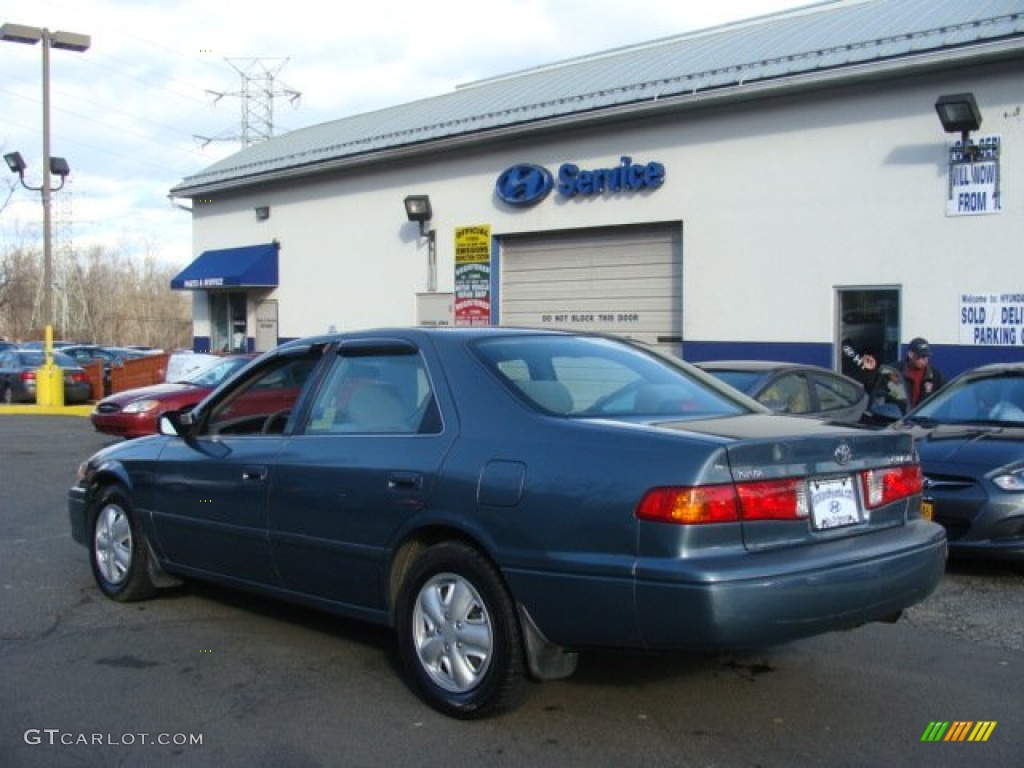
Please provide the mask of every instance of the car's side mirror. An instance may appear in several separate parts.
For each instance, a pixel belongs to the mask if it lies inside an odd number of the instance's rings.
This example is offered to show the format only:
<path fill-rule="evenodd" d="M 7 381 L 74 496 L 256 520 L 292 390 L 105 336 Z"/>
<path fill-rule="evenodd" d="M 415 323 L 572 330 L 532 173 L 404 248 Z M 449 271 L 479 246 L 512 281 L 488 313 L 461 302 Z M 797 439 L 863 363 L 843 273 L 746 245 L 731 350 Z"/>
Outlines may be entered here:
<path fill-rule="evenodd" d="M 159 420 L 159 428 L 160 434 L 170 436 L 186 436 L 195 422 L 190 408 L 185 410 L 173 411 L 162 414 Z"/>

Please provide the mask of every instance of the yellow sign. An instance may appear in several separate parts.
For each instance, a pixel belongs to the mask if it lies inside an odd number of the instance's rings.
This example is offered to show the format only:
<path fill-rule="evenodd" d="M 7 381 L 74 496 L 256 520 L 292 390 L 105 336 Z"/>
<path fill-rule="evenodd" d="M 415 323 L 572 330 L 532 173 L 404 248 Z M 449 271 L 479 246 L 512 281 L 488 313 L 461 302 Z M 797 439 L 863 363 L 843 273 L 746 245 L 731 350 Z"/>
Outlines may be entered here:
<path fill-rule="evenodd" d="M 491 229 L 490 225 L 473 226 L 457 227 L 454 232 L 455 264 L 490 262 Z"/>

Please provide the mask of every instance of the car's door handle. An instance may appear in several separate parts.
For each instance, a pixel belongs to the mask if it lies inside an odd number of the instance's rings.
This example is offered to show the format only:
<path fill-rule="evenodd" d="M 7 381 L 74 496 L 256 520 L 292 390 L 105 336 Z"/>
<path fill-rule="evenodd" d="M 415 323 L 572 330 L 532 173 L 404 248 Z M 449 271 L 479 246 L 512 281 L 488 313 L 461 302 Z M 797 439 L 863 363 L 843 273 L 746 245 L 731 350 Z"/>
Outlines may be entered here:
<path fill-rule="evenodd" d="M 407 472 L 393 472 L 388 474 L 388 490 L 416 491 L 420 490 L 422 485 L 422 478 L 419 473 Z"/>
<path fill-rule="evenodd" d="M 243 468 L 242 473 L 242 479 L 246 481 L 262 481 L 266 479 L 267 475 L 267 468 L 264 466 L 248 466 Z"/>

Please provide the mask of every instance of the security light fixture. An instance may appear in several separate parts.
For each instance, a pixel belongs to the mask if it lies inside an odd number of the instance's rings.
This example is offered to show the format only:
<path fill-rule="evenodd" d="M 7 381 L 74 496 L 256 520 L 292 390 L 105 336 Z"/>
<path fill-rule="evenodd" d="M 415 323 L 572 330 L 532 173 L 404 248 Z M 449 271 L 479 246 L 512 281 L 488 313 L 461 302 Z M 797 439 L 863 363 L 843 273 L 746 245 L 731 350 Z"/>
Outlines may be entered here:
<path fill-rule="evenodd" d="M 967 146 L 969 139 L 969 133 L 979 129 L 982 121 L 982 117 L 972 92 L 940 96 L 935 104 L 935 108 L 945 132 L 950 133 L 961 133 L 963 146 Z"/>
<path fill-rule="evenodd" d="M 18 174 L 22 186 L 32 191 L 43 191 L 43 186 L 32 186 L 25 181 L 24 172 L 28 167 L 20 152 L 13 152 L 4 155 L 4 159 L 12 173 Z M 60 185 L 49 190 L 56 191 L 62 188 L 70 171 L 69 165 L 65 158 L 50 156 L 48 165 L 50 174 L 60 177 Z"/>
<path fill-rule="evenodd" d="M 4 155 L 4 159 L 12 173 L 16 173 L 22 175 L 27 166 L 20 152 L 13 152 Z"/>
<path fill-rule="evenodd" d="M 425 231 L 426 223 L 430 221 L 432 217 L 432 209 L 429 197 L 428 195 L 410 195 L 405 198 L 404 203 L 407 216 L 409 221 L 419 222 L 421 235 L 426 235 Z"/>
<path fill-rule="evenodd" d="M 255 216 L 257 220 L 262 221 L 269 219 L 270 215 L 270 206 L 258 206 L 254 208 Z"/>
<path fill-rule="evenodd" d="M 429 195 L 409 195 L 403 200 L 408 220 L 419 224 L 420 236 L 428 239 L 428 291 L 433 292 L 437 290 L 436 267 L 436 233 L 433 229 L 428 231 L 427 226 L 432 217 L 432 209 Z"/>
<path fill-rule="evenodd" d="M 60 176 L 63 184 L 64 178 L 70 174 L 70 168 L 65 158 L 50 156 L 50 172 L 54 175 Z"/>

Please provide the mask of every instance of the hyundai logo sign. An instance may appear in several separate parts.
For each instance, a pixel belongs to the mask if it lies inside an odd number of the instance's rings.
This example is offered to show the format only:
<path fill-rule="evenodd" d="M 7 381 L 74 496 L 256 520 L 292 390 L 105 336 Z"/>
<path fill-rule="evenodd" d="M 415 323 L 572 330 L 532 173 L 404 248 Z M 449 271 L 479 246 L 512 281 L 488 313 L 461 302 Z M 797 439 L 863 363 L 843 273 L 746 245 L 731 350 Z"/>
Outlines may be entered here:
<path fill-rule="evenodd" d="M 520 207 L 533 205 L 544 200 L 553 189 L 563 198 L 588 197 L 650 191 L 660 188 L 664 184 L 666 173 L 665 166 L 659 162 L 634 162 L 632 157 L 624 155 L 619 158 L 618 165 L 603 168 L 583 169 L 572 163 L 561 163 L 557 173 L 557 179 L 545 168 L 534 164 L 520 163 L 510 167 L 500 174 L 496 183 L 496 191 L 499 198 L 509 205 Z"/>
<path fill-rule="evenodd" d="M 553 176 L 546 168 L 532 164 L 517 164 L 506 169 L 498 178 L 496 182 L 496 193 L 501 200 L 510 205 L 523 207 L 535 204 L 543 200 L 549 193 L 553 186 Z"/>

